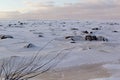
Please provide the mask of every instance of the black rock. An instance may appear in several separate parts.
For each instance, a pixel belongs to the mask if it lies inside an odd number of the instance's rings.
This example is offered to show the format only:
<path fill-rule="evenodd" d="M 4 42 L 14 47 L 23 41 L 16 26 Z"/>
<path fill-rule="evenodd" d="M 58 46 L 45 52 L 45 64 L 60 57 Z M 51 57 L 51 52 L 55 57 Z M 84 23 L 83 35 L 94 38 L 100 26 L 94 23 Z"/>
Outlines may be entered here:
<path fill-rule="evenodd" d="M 92 30 L 100 30 L 100 28 L 92 28 Z"/>
<path fill-rule="evenodd" d="M 38 35 L 38 37 L 43 37 L 43 35 Z"/>
<path fill-rule="evenodd" d="M 13 38 L 13 36 L 7 35 L 0 35 L 0 39 L 2 39 Z"/>
<path fill-rule="evenodd" d="M 71 28 L 71 30 L 80 30 L 77 28 Z"/>
<path fill-rule="evenodd" d="M 119 31 L 112 31 L 117 33 Z"/>
<path fill-rule="evenodd" d="M 90 32 L 86 31 L 82 31 L 82 33 L 88 34 Z"/>
<path fill-rule="evenodd" d="M 36 46 L 31 43 L 28 43 L 28 44 L 23 47 L 26 48 L 31 48 Z"/>
<path fill-rule="evenodd" d="M 85 38 L 85 40 L 91 41 L 96 40 L 94 41 L 98 40 L 96 36 L 94 35 L 86 35 Z"/>

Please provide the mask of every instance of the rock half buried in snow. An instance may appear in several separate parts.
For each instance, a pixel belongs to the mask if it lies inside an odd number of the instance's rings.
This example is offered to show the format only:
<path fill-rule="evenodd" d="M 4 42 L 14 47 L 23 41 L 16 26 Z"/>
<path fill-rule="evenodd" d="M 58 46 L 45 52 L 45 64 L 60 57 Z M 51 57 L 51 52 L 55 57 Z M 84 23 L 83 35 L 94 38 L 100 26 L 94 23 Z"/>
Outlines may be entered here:
<path fill-rule="evenodd" d="M 97 36 L 97 40 L 100 41 L 108 41 L 108 39 L 102 36 Z"/>
<path fill-rule="evenodd" d="M 31 43 L 29 43 L 25 45 L 24 48 L 31 48 L 35 47 L 35 45 Z"/>
<path fill-rule="evenodd" d="M 9 35 L 0 35 L 0 39 L 2 39 L 13 38 L 13 36 Z"/>
<path fill-rule="evenodd" d="M 84 40 L 82 36 L 66 36 L 65 39 L 69 39 L 73 41 L 83 41 Z"/>

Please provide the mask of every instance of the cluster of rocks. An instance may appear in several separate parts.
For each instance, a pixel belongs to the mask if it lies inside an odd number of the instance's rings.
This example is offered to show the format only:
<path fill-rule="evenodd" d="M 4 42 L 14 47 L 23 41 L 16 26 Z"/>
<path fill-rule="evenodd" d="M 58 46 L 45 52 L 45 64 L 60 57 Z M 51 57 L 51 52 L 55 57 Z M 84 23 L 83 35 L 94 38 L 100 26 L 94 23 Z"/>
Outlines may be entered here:
<path fill-rule="evenodd" d="M 85 34 L 84 40 L 85 39 L 87 41 L 108 41 L 108 39 L 102 36 L 97 36 L 92 34 L 94 33 L 92 31 L 90 32 L 86 30 L 87 31 L 83 31 L 81 32 Z M 98 30 L 102 30 L 100 28 L 96 27 L 95 27 L 91 29 L 97 31 Z"/>
<path fill-rule="evenodd" d="M 92 30 L 100 30 L 102 29 L 95 27 L 97 28 L 92 28 Z"/>
<path fill-rule="evenodd" d="M 102 36 L 90 35 L 86 35 L 85 38 L 86 41 L 108 41 L 108 39 Z"/>
<path fill-rule="evenodd" d="M 80 40 L 89 41 L 108 41 L 108 39 L 103 36 L 98 36 L 94 34 L 94 30 L 95 32 L 102 29 L 100 28 L 103 26 L 98 26 L 100 27 L 94 27 L 90 30 L 92 31 L 86 31 L 88 30 L 82 31 L 82 36 L 66 36 L 65 39 L 71 39 L 73 44 L 74 43 L 75 43 L 76 40 L 79 41 L 77 40 L 82 41 Z M 77 30 L 79 29 L 73 28 L 71 29 L 73 30 Z M 116 31 L 115 31 L 113 32 L 118 32 Z"/>
<path fill-rule="evenodd" d="M 85 31 L 82 31 L 82 33 L 87 34 L 92 34 L 94 32 L 90 31 L 92 32 Z"/>
<path fill-rule="evenodd" d="M 17 23 L 12 23 L 8 24 L 8 27 L 13 27 L 20 28 L 24 28 L 24 24 L 25 25 L 28 23 L 18 21 Z"/>
<path fill-rule="evenodd" d="M 89 41 L 108 41 L 108 39 L 102 36 L 91 35 L 89 34 L 84 37 L 80 36 L 66 36 L 65 39 L 69 39 L 72 40 L 72 43 L 75 43 L 75 41 L 84 41 L 82 40 Z"/>

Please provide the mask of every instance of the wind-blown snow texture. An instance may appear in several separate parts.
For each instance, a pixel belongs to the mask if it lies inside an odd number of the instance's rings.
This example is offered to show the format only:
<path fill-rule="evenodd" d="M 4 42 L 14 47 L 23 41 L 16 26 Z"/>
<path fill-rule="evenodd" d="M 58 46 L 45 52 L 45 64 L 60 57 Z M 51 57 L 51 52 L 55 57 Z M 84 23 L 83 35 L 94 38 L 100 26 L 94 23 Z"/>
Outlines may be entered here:
<path fill-rule="evenodd" d="M 62 50 L 66 49 L 68 50 L 62 51 L 68 55 L 55 67 L 58 68 L 64 68 L 76 66 L 79 66 L 83 64 L 87 64 L 104 63 L 108 63 L 102 66 L 108 69 L 109 69 L 110 73 L 114 72 L 113 77 L 114 77 L 114 73 L 115 75 L 119 75 L 120 67 L 119 69 L 120 63 L 120 36 L 120 22 L 118 21 L 76 21 L 68 20 L 70 21 L 65 20 L 57 21 L 39 21 L 41 20 L 34 21 L 30 20 L 22 21 L 15 21 L 11 20 L 13 21 L 0 21 L 0 35 L 10 35 L 14 37 L 12 40 L 12 38 L 2 39 L 0 41 L 0 58 L 2 58 L 12 56 L 30 56 L 34 55 L 45 45 L 49 42 L 50 42 L 46 47 L 39 52 L 40 55 L 49 54 L 53 55 Z M 92 35 L 103 36 L 108 39 L 108 42 L 100 41 L 86 41 L 84 40 L 85 34 L 81 32 L 87 30 L 88 32 L 92 32 Z M 66 36 L 81 36 L 82 39 L 76 40 L 76 43 L 70 43 L 73 42 L 69 39 L 65 39 Z M 117 78 L 113 79 L 113 78 L 109 78 L 110 79 L 104 78 L 106 79 L 94 79 L 97 80 L 117 80 Z M 25 47 L 29 45 L 29 44 L 33 44 L 33 46 L 31 46 L 28 48 Z M 98 28 L 101 30 L 91 30 L 94 28 Z"/>

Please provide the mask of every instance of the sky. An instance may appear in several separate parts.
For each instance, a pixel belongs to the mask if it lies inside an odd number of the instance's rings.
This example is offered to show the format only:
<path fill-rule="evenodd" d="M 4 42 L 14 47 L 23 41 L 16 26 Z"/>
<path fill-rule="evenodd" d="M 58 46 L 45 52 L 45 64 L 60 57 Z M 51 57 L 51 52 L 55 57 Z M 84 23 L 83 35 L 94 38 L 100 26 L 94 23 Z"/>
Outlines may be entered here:
<path fill-rule="evenodd" d="M 82 19 L 120 19 L 120 0 L 0 0 L 0 19 L 46 19 L 44 20 L 49 19 Z"/>

